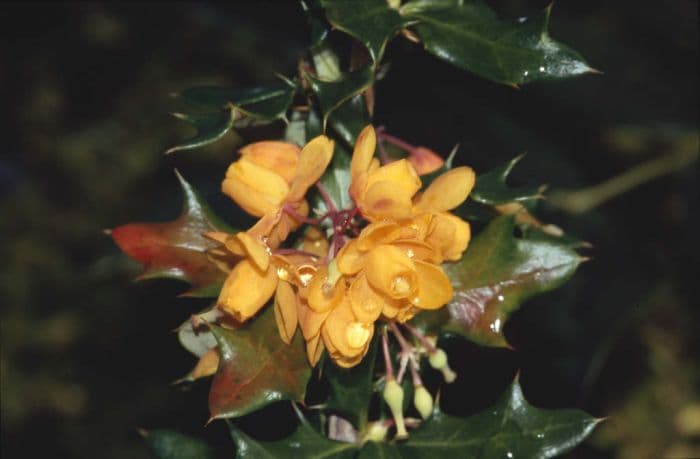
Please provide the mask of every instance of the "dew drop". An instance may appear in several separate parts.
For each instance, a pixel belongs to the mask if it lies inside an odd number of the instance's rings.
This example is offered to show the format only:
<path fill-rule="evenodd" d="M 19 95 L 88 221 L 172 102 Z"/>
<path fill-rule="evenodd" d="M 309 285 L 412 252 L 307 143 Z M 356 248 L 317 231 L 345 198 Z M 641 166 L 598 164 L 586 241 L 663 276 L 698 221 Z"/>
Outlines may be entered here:
<path fill-rule="evenodd" d="M 502 295 L 498 295 L 497 298 L 499 302 L 503 302 L 504 300 L 504 296 Z"/>
<path fill-rule="evenodd" d="M 512 452 L 507 452 L 506 454 L 507 458 L 512 459 L 514 456 Z"/>
<path fill-rule="evenodd" d="M 414 251 L 411 249 L 407 249 L 406 254 L 408 258 L 413 258 L 415 255 Z"/>
<path fill-rule="evenodd" d="M 282 280 L 287 281 L 289 277 L 289 273 L 288 272 L 285 268 L 280 267 L 278 268 L 277 269 L 277 274 L 278 278 Z"/>
<path fill-rule="evenodd" d="M 542 433 L 538 433 L 536 436 L 537 439 L 542 439 L 544 438 L 544 434 Z"/>
<path fill-rule="evenodd" d="M 527 71 L 524 71 L 523 76 L 526 77 L 529 75 L 529 71 L 525 70 Z"/>
<path fill-rule="evenodd" d="M 544 66 L 540 66 L 539 68 L 539 72 L 543 72 L 545 71 L 545 67 Z"/>
<path fill-rule="evenodd" d="M 499 333 L 501 328 L 501 321 L 500 319 L 496 319 L 495 321 L 490 324 L 490 329 L 495 333 Z"/>

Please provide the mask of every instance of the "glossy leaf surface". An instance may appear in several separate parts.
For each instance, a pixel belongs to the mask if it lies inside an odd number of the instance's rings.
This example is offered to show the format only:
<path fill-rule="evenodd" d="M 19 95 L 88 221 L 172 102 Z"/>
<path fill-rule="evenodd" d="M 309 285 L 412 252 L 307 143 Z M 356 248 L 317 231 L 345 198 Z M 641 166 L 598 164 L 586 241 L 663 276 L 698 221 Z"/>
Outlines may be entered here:
<path fill-rule="evenodd" d="M 195 87 L 184 90 L 180 95 L 182 99 L 194 106 L 209 110 L 219 110 L 228 107 L 234 107 L 244 114 L 253 118 L 264 120 L 271 120 L 284 117 L 287 110 L 291 104 L 297 86 L 292 81 L 281 81 L 270 85 L 251 88 L 227 88 L 212 86 Z"/>
<path fill-rule="evenodd" d="M 212 459 L 216 458 L 215 451 L 203 441 L 169 430 L 155 430 L 144 435 L 148 444 L 157 459 Z"/>
<path fill-rule="evenodd" d="M 397 10 L 390 8 L 387 0 L 322 0 L 322 4 L 325 9 L 328 20 L 334 27 L 356 38 L 366 46 L 374 62 L 378 63 L 381 59 L 386 44 L 395 33 L 409 22 L 399 14 Z"/>
<path fill-rule="evenodd" d="M 187 150 L 202 147 L 215 142 L 220 139 L 233 127 L 236 115 L 236 111 L 232 107 L 212 113 L 198 114 L 188 114 L 176 113 L 174 116 L 190 124 L 197 131 L 194 137 L 167 150 L 166 155 L 178 151 Z"/>
<path fill-rule="evenodd" d="M 535 81 L 567 78 L 593 71 L 577 52 L 566 46 L 553 40 L 548 33 L 549 7 L 536 17 L 514 21 L 500 20 L 487 3 L 480 0 L 413 0 L 401 6 L 401 13 L 404 18 L 418 21 L 415 28 L 427 51 L 456 66 L 497 82 L 512 85 L 518 85 Z"/>
<path fill-rule="evenodd" d="M 331 113 L 354 96 L 360 94 L 373 84 L 374 78 L 372 67 L 368 66 L 356 71 L 342 74 L 339 79 L 332 81 L 324 81 L 313 75 L 307 73 L 305 76 L 308 81 L 312 91 L 316 96 L 322 113 L 323 126 L 325 127 Z"/>
<path fill-rule="evenodd" d="M 234 426 L 230 424 L 230 431 L 237 448 L 237 459 L 269 459 L 290 458 L 319 459 L 332 458 L 347 459 L 352 458 L 356 449 L 356 445 L 331 440 L 319 434 L 302 418 L 297 430 L 290 436 L 282 440 L 269 442 L 259 442 L 250 437 Z"/>
<path fill-rule="evenodd" d="M 522 154 L 501 166 L 485 173 L 478 175 L 476 181 L 474 188 L 470 195 L 471 199 L 483 204 L 494 205 L 538 199 L 542 197 L 540 187 L 533 186 L 519 187 L 515 188 L 507 186 L 507 178 L 517 163 L 522 159 Z"/>
<path fill-rule="evenodd" d="M 503 333 L 503 328 L 508 318 L 527 299 L 537 294 L 551 290 L 559 286 L 571 276 L 583 259 L 567 245 L 551 239 L 515 237 L 516 225 L 514 216 L 502 216 L 495 219 L 473 239 L 462 260 L 454 264 L 443 265 L 452 282 L 455 292 L 453 299 L 446 307 L 434 312 L 423 312 L 414 319 L 415 324 L 427 331 L 460 335 L 480 344 L 491 346 L 507 346 Z"/>
<path fill-rule="evenodd" d="M 177 174 L 185 199 L 181 215 L 173 221 L 162 223 L 136 223 L 124 225 L 111 230 L 111 236 L 122 251 L 132 258 L 142 263 L 144 271 L 137 279 L 172 278 L 188 282 L 192 288 L 186 295 L 191 296 L 216 296 L 225 275 L 208 259 L 206 251 L 218 245 L 203 237 L 203 233 L 210 231 L 231 231 L 214 216 L 206 204 L 187 181 Z"/>
<path fill-rule="evenodd" d="M 212 325 L 211 329 L 217 340 L 220 356 L 220 364 L 213 381 L 209 397 L 209 407 L 212 418 L 231 418 L 241 416 L 278 400 L 303 400 L 311 370 L 308 364 L 301 336 L 298 332 L 290 345 L 285 344 L 279 337 L 272 307 L 267 307 L 263 313 L 240 329 L 232 330 Z"/>
<path fill-rule="evenodd" d="M 464 418 L 450 416 L 436 409 L 430 418 L 410 434 L 409 440 L 401 443 L 367 443 L 358 458 L 366 459 L 378 457 L 409 459 L 431 459 L 437 457 L 454 457 L 482 459 L 523 458 L 543 459 L 555 457 L 572 449 L 589 435 L 600 420 L 578 410 L 550 410 L 533 407 L 525 399 L 518 383 L 514 382 L 492 407 L 476 415 Z"/>
<path fill-rule="evenodd" d="M 342 368 L 330 362 L 325 366 L 325 375 L 329 383 L 329 397 L 325 404 L 326 409 L 339 412 L 342 417 L 350 421 L 358 431 L 362 431 L 366 426 L 370 399 L 373 393 L 374 370 L 378 345 L 378 336 L 376 336 L 367 354 L 363 359 L 361 363 L 354 367 L 348 369 Z"/>

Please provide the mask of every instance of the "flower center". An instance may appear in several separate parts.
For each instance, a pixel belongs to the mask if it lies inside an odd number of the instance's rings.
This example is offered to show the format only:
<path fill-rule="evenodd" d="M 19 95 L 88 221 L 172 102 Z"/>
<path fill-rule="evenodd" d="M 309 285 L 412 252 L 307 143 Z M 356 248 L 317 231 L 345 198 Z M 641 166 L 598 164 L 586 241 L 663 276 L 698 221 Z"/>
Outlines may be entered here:
<path fill-rule="evenodd" d="M 401 297 L 405 297 L 409 294 L 411 290 L 409 280 L 404 276 L 397 276 L 393 279 L 392 286 L 393 293 Z"/>

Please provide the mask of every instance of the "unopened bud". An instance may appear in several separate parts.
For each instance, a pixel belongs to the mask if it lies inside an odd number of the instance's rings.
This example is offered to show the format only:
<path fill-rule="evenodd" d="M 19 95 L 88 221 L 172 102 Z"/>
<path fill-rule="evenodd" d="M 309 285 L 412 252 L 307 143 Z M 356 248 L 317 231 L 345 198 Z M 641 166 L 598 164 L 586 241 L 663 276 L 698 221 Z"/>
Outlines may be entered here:
<path fill-rule="evenodd" d="M 381 421 L 377 421 L 369 424 L 363 441 L 368 441 L 381 442 L 385 441 L 389 425 L 385 422 Z"/>
<path fill-rule="evenodd" d="M 444 379 L 446 383 L 452 383 L 456 379 L 457 375 L 449 366 L 446 354 L 442 349 L 438 348 L 434 352 L 429 355 L 428 360 L 430 364 L 433 368 L 442 372 Z"/>
<path fill-rule="evenodd" d="M 408 434 L 405 427 L 403 412 L 403 399 L 404 395 L 402 387 L 393 378 L 386 381 L 383 393 L 383 398 L 391 410 L 397 430 L 396 439 L 404 439 L 408 437 Z"/>
<path fill-rule="evenodd" d="M 417 410 L 420 414 L 423 419 L 427 419 L 431 414 L 433 410 L 433 401 L 432 397 L 425 387 L 421 385 L 415 387 L 414 396 L 414 404 Z"/>

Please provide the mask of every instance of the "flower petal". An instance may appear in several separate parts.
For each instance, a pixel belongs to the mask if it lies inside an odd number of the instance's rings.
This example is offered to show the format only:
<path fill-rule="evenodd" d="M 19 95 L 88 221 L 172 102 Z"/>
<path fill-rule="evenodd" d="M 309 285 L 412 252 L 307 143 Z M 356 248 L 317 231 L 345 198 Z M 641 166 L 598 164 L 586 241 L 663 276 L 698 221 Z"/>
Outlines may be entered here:
<path fill-rule="evenodd" d="M 343 279 L 329 279 L 328 268 L 324 266 L 318 269 L 309 283 L 308 302 L 310 308 L 316 312 L 321 313 L 325 312 L 335 307 L 341 300 L 345 293 L 345 283 Z"/>
<path fill-rule="evenodd" d="M 360 273 L 353 281 L 348 291 L 348 295 L 350 299 L 351 308 L 356 318 L 361 322 L 372 323 L 380 316 L 386 302 L 391 299 L 387 298 L 376 291 L 370 286 L 364 273 Z"/>
<path fill-rule="evenodd" d="M 273 171 L 285 179 L 287 183 L 291 184 L 298 162 L 301 149 L 296 145 L 292 143 L 279 141 L 261 141 L 244 146 L 240 151 L 241 156 L 266 169 Z"/>
<path fill-rule="evenodd" d="M 260 217 L 267 213 L 275 212 L 282 204 L 289 191 L 289 185 L 281 176 L 250 161 L 242 158 L 229 166 L 222 184 L 222 191 L 229 196 L 242 208 L 251 215 Z"/>
<path fill-rule="evenodd" d="M 415 267 L 413 261 L 400 248 L 389 245 L 378 245 L 367 254 L 365 266 L 365 272 L 370 285 L 382 293 L 387 295 L 392 298 L 405 298 L 413 296 L 417 287 Z"/>
<path fill-rule="evenodd" d="M 239 232 L 232 238 L 227 239 L 226 246 L 231 252 L 237 254 L 237 253 L 234 249 L 238 250 L 238 246 L 236 242 L 240 243 L 246 254 L 256 266 L 260 270 L 265 271 L 268 269 L 270 262 L 270 253 L 268 248 L 258 239 L 245 232 Z"/>
<path fill-rule="evenodd" d="M 287 200 L 292 202 L 301 200 L 306 193 L 309 187 L 313 185 L 322 176 L 331 160 L 333 154 L 334 144 L 333 140 L 325 136 L 321 135 L 308 142 L 301 152 L 299 160 Z"/>
<path fill-rule="evenodd" d="M 321 336 L 322 335 L 318 334 L 306 342 L 307 358 L 311 366 L 313 367 L 317 364 L 325 349 L 323 339 L 322 341 Z"/>
<path fill-rule="evenodd" d="M 455 229 L 454 238 L 451 245 L 443 252 L 443 255 L 446 260 L 453 261 L 457 261 L 461 259 L 465 250 L 467 249 L 471 236 L 470 224 L 455 215 L 448 213 L 444 213 L 440 215 L 444 218 L 450 220 L 454 225 Z"/>
<path fill-rule="evenodd" d="M 332 355 L 336 353 L 331 351 L 335 349 L 338 353 L 347 358 L 352 358 L 362 354 L 368 346 L 374 331 L 374 325 L 370 324 L 359 322 L 354 315 L 350 307 L 349 301 L 346 297 L 340 304 L 331 311 L 323 325 L 321 332 L 325 343 Z"/>
<path fill-rule="evenodd" d="M 438 309 L 450 301 L 453 295 L 453 289 L 449 279 L 442 269 L 442 268 L 436 265 L 416 260 L 415 263 L 418 281 L 418 285 L 417 294 L 411 299 L 411 303 L 418 308 L 428 310 Z"/>
<path fill-rule="evenodd" d="M 372 223 L 363 229 L 357 240 L 357 246 L 360 251 L 367 251 L 378 244 L 391 242 L 399 237 L 401 232 L 401 228 L 397 223 L 390 221 L 382 221 L 380 222 Z"/>
<path fill-rule="evenodd" d="M 225 281 L 217 301 L 217 307 L 242 322 L 256 314 L 274 294 L 278 281 L 275 270 L 271 269 L 264 271 L 259 270 L 250 260 L 244 259 L 235 266 Z"/>
<path fill-rule="evenodd" d="M 474 186 L 475 180 L 475 173 L 470 167 L 458 167 L 445 172 L 434 180 L 417 200 L 416 207 L 418 211 L 441 212 L 450 210 L 457 207 L 464 202 Z"/>
<path fill-rule="evenodd" d="M 300 328 L 304 337 L 307 341 L 319 335 L 323 324 L 330 313 L 330 310 L 323 313 L 318 313 L 314 311 L 305 304 L 299 302 L 298 305 L 297 314 Z"/>
<path fill-rule="evenodd" d="M 436 153 L 426 147 L 418 146 L 413 150 L 408 159 L 414 167 L 419 175 L 426 175 L 434 172 L 441 168 L 444 164 L 444 160 Z"/>
<path fill-rule="evenodd" d="M 411 197 L 420 189 L 422 185 L 421 181 L 412 165 L 405 159 L 401 159 L 382 166 L 371 172 L 368 176 L 367 185 L 368 190 L 374 183 L 387 181 L 392 183 L 395 189 L 394 193 Z"/>
<path fill-rule="evenodd" d="M 402 193 L 398 190 L 393 182 L 385 181 L 376 182 L 369 187 L 363 197 L 356 203 L 363 215 L 370 221 L 376 221 L 386 219 L 405 219 L 410 217 L 412 212 L 412 194 Z"/>
<path fill-rule="evenodd" d="M 336 256 L 337 265 L 340 272 L 346 275 L 351 275 L 355 274 L 361 270 L 364 262 L 364 253 L 359 250 L 357 240 L 351 240 L 343 246 Z"/>
<path fill-rule="evenodd" d="M 210 349 L 202 355 L 194 368 L 189 375 L 189 378 L 194 380 L 213 375 L 217 371 L 219 363 L 219 354 L 217 348 L 215 347 Z"/>
<path fill-rule="evenodd" d="M 355 144 L 351 161 L 350 170 L 353 182 L 357 176 L 364 172 L 367 172 L 371 164 L 376 147 L 376 134 L 372 125 L 368 125 L 362 130 L 358 136 Z"/>
<path fill-rule="evenodd" d="M 280 281 L 277 287 L 274 307 L 275 317 L 281 339 L 287 344 L 290 344 L 297 327 L 297 297 L 292 287 L 288 282 Z"/>

